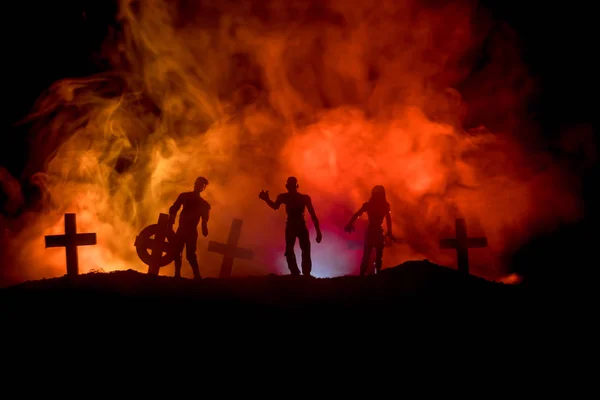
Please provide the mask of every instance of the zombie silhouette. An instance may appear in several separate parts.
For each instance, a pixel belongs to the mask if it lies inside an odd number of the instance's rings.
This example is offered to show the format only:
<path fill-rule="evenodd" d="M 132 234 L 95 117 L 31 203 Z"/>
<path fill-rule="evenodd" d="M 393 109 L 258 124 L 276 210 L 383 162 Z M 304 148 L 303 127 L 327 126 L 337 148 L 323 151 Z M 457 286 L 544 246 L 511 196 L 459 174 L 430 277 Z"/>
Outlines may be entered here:
<path fill-rule="evenodd" d="M 354 229 L 354 223 L 363 213 L 367 213 L 369 223 L 365 234 L 364 249 L 360 270 L 360 275 L 363 276 L 366 274 L 372 249 L 375 249 L 376 254 L 375 267 L 375 272 L 379 273 L 381 269 L 385 238 L 382 226 L 384 217 L 386 219 L 387 227 L 387 231 L 386 235 L 395 241 L 395 239 L 392 233 L 392 227 L 390 211 L 390 206 L 386 198 L 385 187 L 378 185 L 373 188 L 370 200 L 362 205 L 362 207 L 353 215 L 345 229 L 346 232 L 351 233 Z"/>
<path fill-rule="evenodd" d="M 309 235 L 304 216 L 305 209 L 307 208 L 317 232 L 316 238 L 316 242 L 320 243 L 322 239 L 322 235 L 319 224 L 310 196 L 298 192 L 299 186 L 295 177 L 289 177 L 285 186 L 288 192 L 279 194 L 274 203 L 269 197 L 269 191 L 260 191 L 259 198 L 263 200 L 274 210 L 278 210 L 281 204 L 286 204 L 286 209 L 287 217 L 285 233 L 285 255 L 288 267 L 292 275 L 299 275 L 300 273 L 297 264 L 294 249 L 296 238 L 298 239 L 301 251 L 301 258 L 302 274 L 306 276 L 310 276 L 312 265 L 310 250 L 311 252 L 311 247 Z"/>
<path fill-rule="evenodd" d="M 170 223 L 173 227 L 179 209 L 183 206 L 179 219 L 179 225 L 175 237 L 175 241 L 177 248 L 175 259 L 175 277 L 181 277 L 182 253 L 185 246 L 186 252 L 186 257 L 192 269 L 195 279 L 200 279 L 199 265 L 196 256 L 196 250 L 198 235 L 197 228 L 201 217 L 202 219 L 202 233 L 205 238 L 208 234 L 208 230 L 207 223 L 209 218 L 210 204 L 199 195 L 208 184 L 208 180 L 203 177 L 198 177 L 195 182 L 193 191 L 180 194 L 169 210 Z"/>

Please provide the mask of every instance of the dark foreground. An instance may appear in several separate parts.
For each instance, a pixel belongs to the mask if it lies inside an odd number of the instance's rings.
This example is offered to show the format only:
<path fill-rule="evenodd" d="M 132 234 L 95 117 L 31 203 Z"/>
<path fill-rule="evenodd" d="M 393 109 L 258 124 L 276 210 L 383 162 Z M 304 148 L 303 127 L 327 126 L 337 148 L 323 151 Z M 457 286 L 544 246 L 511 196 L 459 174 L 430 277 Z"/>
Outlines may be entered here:
<path fill-rule="evenodd" d="M 255 345 L 266 340 L 287 343 L 320 343 L 334 341 L 347 341 L 356 345 L 402 337 L 428 341 L 443 336 L 452 343 L 465 342 L 491 343 L 517 341 L 524 343 L 536 340 L 566 324 L 558 319 L 561 311 L 542 297 L 533 295 L 523 287 L 507 285 L 461 274 L 454 270 L 420 260 L 383 270 L 379 276 L 320 279 L 285 276 L 268 276 L 195 281 L 161 276 L 153 277 L 133 271 L 81 275 L 72 280 L 65 277 L 28 282 L 0 290 L 0 311 L 4 334 L 12 334 L 17 341 L 35 335 L 38 339 L 54 337 L 62 341 L 79 340 L 119 340 L 128 338 L 137 342 L 145 340 L 163 344 L 224 343 L 234 344 L 243 341 Z"/>
<path fill-rule="evenodd" d="M 287 363 L 333 359 L 339 364 L 362 365 L 367 357 L 376 358 L 378 363 L 404 359 L 411 353 L 418 359 L 425 360 L 430 356 L 452 360 L 464 359 L 467 354 L 486 359 L 503 360 L 513 365 L 524 354 L 542 363 L 550 342 L 555 358 L 560 347 L 572 349 L 573 343 L 563 335 L 564 329 L 574 330 L 573 324 L 560 319 L 560 315 L 574 315 L 571 308 L 567 313 L 525 288 L 492 282 L 419 260 L 385 270 L 378 276 L 319 279 L 285 276 L 271 276 L 227 279 L 179 280 L 169 277 L 152 277 L 132 271 L 82 275 L 70 281 L 66 277 L 29 282 L 0 290 L 0 320 L 2 324 L 2 354 L 17 361 L 81 357 L 76 365 L 91 365 L 108 358 L 111 363 L 162 364 L 165 357 L 200 365 L 210 360 L 252 360 L 275 356 Z"/>
<path fill-rule="evenodd" d="M 386 269 L 379 276 L 320 279 L 285 276 L 273 276 L 219 279 L 205 279 L 199 282 L 186 279 L 179 280 L 169 277 L 153 277 L 130 270 L 118 272 L 81 275 L 72 280 L 66 277 L 28 282 L 0 291 L 3 318 L 19 325 L 62 326 L 80 325 L 89 322 L 134 329 L 148 325 L 169 326 L 173 329 L 192 327 L 215 330 L 235 327 L 246 330 L 258 330 L 286 324 L 332 328 L 355 324 L 372 326 L 383 325 L 394 327 L 411 321 L 448 327 L 447 323 L 470 322 L 500 324 L 520 323 L 526 309 L 532 306 L 524 289 L 460 274 L 454 270 L 426 262 L 409 262 L 394 268 Z"/>

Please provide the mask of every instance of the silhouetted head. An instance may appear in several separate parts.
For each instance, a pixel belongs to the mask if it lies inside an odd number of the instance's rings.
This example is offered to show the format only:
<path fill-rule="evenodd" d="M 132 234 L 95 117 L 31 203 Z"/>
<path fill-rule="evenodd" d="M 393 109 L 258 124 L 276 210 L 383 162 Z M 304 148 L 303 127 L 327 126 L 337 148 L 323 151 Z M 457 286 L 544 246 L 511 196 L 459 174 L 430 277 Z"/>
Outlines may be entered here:
<path fill-rule="evenodd" d="M 382 203 L 387 202 L 385 188 L 381 185 L 377 185 L 373 187 L 370 201 L 375 202 Z"/>
<path fill-rule="evenodd" d="M 194 188 L 194 192 L 195 192 L 199 193 L 203 191 L 208 184 L 208 180 L 204 177 L 198 177 L 195 182 Z"/>
<path fill-rule="evenodd" d="M 290 192 L 296 192 L 299 186 L 297 180 L 297 178 L 293 176 L 288 177 L 288 178 L 285 186 L 289 193 Z"/>

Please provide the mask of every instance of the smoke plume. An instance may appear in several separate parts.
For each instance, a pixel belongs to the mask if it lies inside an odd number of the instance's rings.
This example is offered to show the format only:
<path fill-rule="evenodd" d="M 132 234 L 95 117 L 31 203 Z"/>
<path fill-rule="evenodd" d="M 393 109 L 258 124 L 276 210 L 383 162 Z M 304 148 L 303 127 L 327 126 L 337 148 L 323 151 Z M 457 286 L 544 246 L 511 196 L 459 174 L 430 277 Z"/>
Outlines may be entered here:
<path fill-rule="evenodd" d="M 34 122 L 30 175 L 42 194 L 38 208 L 21 214 L 18 221 L 7 222 L 3 232 L 7 266 L 17 280 L 64 275 L 64 249 L 44 249 L 44 235 L 62 233 L 64 212 L 77 212 L 79 232 L 97 232 L 98 245 L 79 248 L 81 270 L 148 269 L 135 254 L 134 239 L 142 228 L 157 221 L 181 192 L 191 190 L 196 176 L 206 176 L 210 182 L 203 196 L 212 204 L 208 239 L 199 236 L 198 255 L 203 276 L 218 276 L 221 256 L 207 251 L 207 240 L 226 241 L 232 218 L 244 219 L 240 246 L 255 250 L 254 261 L 236 260 L 233 275 L 287 273 L 283 252 L 284 211 L 272 212 L 257 196 L 261 189 L 270 190 L 272 197 L 283 191 L 287 176 L 298 176 L 301 192 L 311 195 L 323 230 L 323 242 L 316 245 L 310 221 L 315 276 L 332 276 L 357 273 L 361 254 L 362 224 L 352 236 L 342 231 L 345 223 L 369 196 L 373 185 L 384 184 L 391 204 L 395 234 L 408 242 L 385 248 L 384 268 L 417 257 L 453 267 L 456 253 L 438 248 L 439 239 L 453 235 L 455 217 L 466 218 L 469 236 L 486 236 L 490 247 L 471 251 L 472 274 L 497 278 L 509 272 L 501 257 L 541 230 L 580 216 L 578 193 L 568 184 L 572 181 L 549 156 L 534 146 L 538 133 L 526 111 L 527 101 L 537 86 L 518 55 L 516 35 L 481 11 L 472 1 L 443 2 L 391 1 L 207 1 L 121 1 L 118 15 L 119 29 L 106 39 L 105 54 L 113 68 L 110 72 L 84 79 L 66 79 L 55 83 L 38 101 L 29 119 Z M 160 269 L 162 274 L 173 274 L 171 266 Z M 184 274 L 192 275 L 184 260 Z"/>

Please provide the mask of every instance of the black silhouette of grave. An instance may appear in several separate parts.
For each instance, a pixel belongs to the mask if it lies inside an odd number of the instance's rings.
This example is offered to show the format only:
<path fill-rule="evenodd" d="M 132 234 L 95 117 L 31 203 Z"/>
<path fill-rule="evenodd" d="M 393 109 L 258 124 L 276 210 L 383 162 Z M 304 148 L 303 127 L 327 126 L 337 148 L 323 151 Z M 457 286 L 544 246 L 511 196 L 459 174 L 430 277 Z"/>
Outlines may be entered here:
<path fill-rule="evenodd" d="M 76 218 L 76 214 L 72 213 L 65 213 L 64 218 L 65 231 L 64 235 L 53 235 L 45 236 L 45 248 L 61 247 L 65 247 L 66 255 L 66 260 L 67 276 L 77 276 L 79 271 L 78 258 L 78 247 L 80 246 L 97 245 L 96 234 L 94 233 L 77 233 Z"/>
<path fill-rule="evenodd" d="M 456 219 L 455 225 L 456 237 L 454 238 L 441 239 L 439 243 L 441 249 L 455 249 L 457 254 L 457 261 L 458 271 L 468 274 L 469 272 L 469 265 L 468 250 L 471 248 L 484 248 L 488 245 L 486 237 L 479 237 L 469 238 L 467 235 L 466 223 L 464 219 Z"/>
<path fill-rule="evenodd" d="M 161 213 L 156 224 L 150 225 L 144 228 L 136 238 L 134 245 L 139 258 L 149 266 L 148 275 L 158 275 L 160 268 L 168 265 L 174 261 L 176 253 L 175 242 L 175 233 L 169 223 L 169 215 Z"/>
<path fill-rule="evenodd" d="M 224 255 L 220 273 L 220 278 L 226 278 L 231 276 L 233 267 L 234 258 L 249 260 L 253 260 L 253 251 L 251 250 L 237 247 L 241 234 L 241 230 L 243 221 L 239 219 L 233 219 L 227 243 L 221 243 L 214 241 L 209 241 L 208 247 L 208 251 L 218 253 Z"/>

